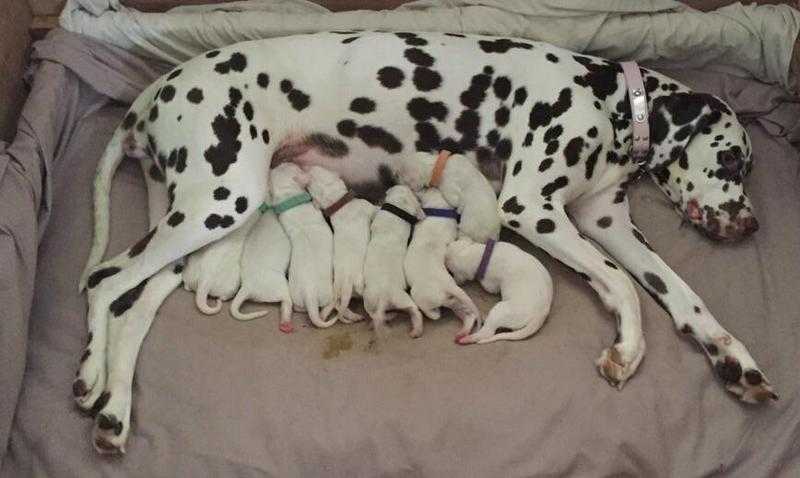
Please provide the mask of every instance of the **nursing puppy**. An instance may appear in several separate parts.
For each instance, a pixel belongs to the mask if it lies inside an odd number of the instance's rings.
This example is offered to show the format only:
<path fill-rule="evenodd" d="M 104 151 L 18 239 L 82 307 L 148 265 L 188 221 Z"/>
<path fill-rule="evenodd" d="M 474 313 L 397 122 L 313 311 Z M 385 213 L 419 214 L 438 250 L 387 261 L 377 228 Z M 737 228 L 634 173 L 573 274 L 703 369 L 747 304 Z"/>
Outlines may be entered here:
<path fill-rule="evenodd" d="M 330 220 L 334 230 L 333 241 L 333 294 L 338 320 L 347 323 L 363 320 L 363 316 L 350 310 L 349 305 L 353 295 L 362 296 L 364 291 L 364 277 L 363 268 L 370 236 L 370 224 L 378 208 L 366 200 L 354 198 L 338 175 L 322 167 L 314 166 L 309 169 L 310 180 L 308 189 L 315 203 Z"/>
<path fill-rule="evenodd" d="M 292 303 L 286 276 L 291 254 L 291 244 L 274 211 L 270 208 L 262 213 L 250 231 L 245 241 L 241 258 L 241 287 L 230 305 L 231 315 L 238 320 L 250 320 L 267 315 L 267 310 L 245 313 L 241 312 L 241 305 L 247 300 L 265 303 L 281 302 L 280 330 L 287 333 L 292 332 L 293 328 L 291 321 Z M 268 197 L 266 203 L 271 204 Z"/>
<path fill-rule="evenodd" d="M 501 224 L 497 211 L 497 198 L 491 184 L 481 172 L 465 156 L 458 154 L 450 155 L 445 150 L 440 155 L 442 159 L 429 153 L 419 152 L 402 157 L 398 169 L 398 180 L 407 185 L 416 192 L 431 184 L 432 177 L 439 183 L 435 185 L 440 191 L 449 205 L 457 209 L 461 216 L 459 230 L 462 235 L 467 235 L 475 241 L 484 243 L 490 239 L 498 239 Z M 445 161 L 443 170 L 439 172 L 438 177 L 434 177 L 434 171 L 437 161 Z"/>
<path fill-rule="evenodd" d="M 421 207 L 413 192 L 407 186 L 397 185 L 387 191 L 384 205 L 375 215 L 370 228 L 371 237 L 368 245 L 364 267 L 365 290 L 363 295 L 365 309 L 373 320 L 376 335 L 380 337 L 386 334 L 387 310 L 403 310 L 411 316 L 412 326 L 409 335 L 414 338 L 419 337 L 422 333 L 422 314 L 406 291 L 407 285 L 403 265 L 413 224 L 424 217 Z"/>
<path fill-rule="evenodd" d="M 458 220 L 454 217 L 435 216 L 433 212 L 452 211 L 440 191 L 434 188 L 426 188 L 419 194 L 426 217 L 415 226 L 410 244 L 404 262 L 404 270 L 413 301 L 428 318 L 435 320 L 440 317 L 440 306 L 450 308 L 463 321 L 463 326 L 456 336 L 457 340 L 470 333 L 480 314 L 478 308 L 465 292 L 455 282 L 445 267 L 445 258 L 447 245 L 456 240 L 458 231 Z"/>
<path fill-rule="evenodd" d="M 272 170 L 269 177 L 275 211 L 291 243 L 291 255 L 288 278 L 291 299 L 295 309 L 307 312 L 311 321 L 315 326 L 323 328 L 329 327 L 336 322 L 336 318 L 326 321 L 325 319 L 333 309 L 332 278 L 332 264 L 333 242 L 332 233 L 320 211 L 314 206 L 309 197 L 306 201 L 299 200 L 295 206 L 287 207 L 288 201 L 294 201 L 307 194 L 304 188 L 310 178 L 294 163 L 284 163 Z"/>
<path fill-rule="evenodd" d="M 199 310 L 205 314 L 210 315 L 218 313 L 222 307 L 222 301 L 231 299 L 237 292 L 240 285 L 241 275 L 240 262 L 245 240 L 256 218 L 250 218 L 244 225 L 227 236 L 206 246 L 190 255 L 183 273 L 184 290 L 195 291 L 195 303 Z M 209 296 L 215 297 L 215 303 L 212 307 L 208 303 Z"/>
<path fill-rule="evenodd" d="M 491 309 L 482 327 L 474 334 L 462 337 L 457 341 L 461 344 L 487 343 L 499 340 L 521 340 L 534 334 L 541 327 L 550 311 L 553 293 L 552 279 L 548 272 L 536 258 L 512 244 L 496 241 L 481 275 L 476 276 L 482 262 L 487 245 L 476 243 L 468 238 L 462 238 L 447 245 L 446 265 L 459 284 L 476 278 L 487 292 L 501 294 L 502 300 Z M 496 333 L 498 328 L 511 329 L 509 332 Z"/>

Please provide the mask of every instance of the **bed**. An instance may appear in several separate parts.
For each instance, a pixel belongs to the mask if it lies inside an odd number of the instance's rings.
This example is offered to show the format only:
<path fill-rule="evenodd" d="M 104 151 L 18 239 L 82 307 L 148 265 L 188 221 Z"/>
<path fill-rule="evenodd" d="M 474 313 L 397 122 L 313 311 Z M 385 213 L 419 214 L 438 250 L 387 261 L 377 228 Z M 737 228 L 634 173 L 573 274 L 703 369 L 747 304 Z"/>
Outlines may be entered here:
<path fill-rule="evenodd" d="M 109 459 L 96 454 L 89 439 L 92 422 L 78 411 L 68 394 L 85 336 L 86 300 L 75 287 L 92 239 L 91 186 L 96 162 L 131 99 L 169 63 L 59 29 L 32 49 L 37 67 L 14 141 L 0 148 L 1 318 L 0 416 L 9 424 L 0 431 L 0 476 L 436 476 L 457 473 L 468 476 L 798 476 L 800 472 L 800 312 L 797 295 L 800 273 L 800 165 L 796 144 L 800 136 L 800 104 L 780 86 L 711 69 L 664 71 L 698 90 L 721 95 L 744 119 L 754 146 L 755 167 L 746 184 L 762 228 L 752 238 L 736 244 L 715 244 L 681 222 L 654 184 L 643 180 L 631 189 L 634 218 L 664 260 L 699 293 L 724 326 L 745 343 L 777 389 L 781 400 L 765 406 L 745 406 L 723 392 L 697 345 L 676 335 L 670 318 L 646 294 L 640 293 L 648 351 L 641 368 L 622 391 L 613 390 L 598 375 L 592 361 L 614 337 L 613 323 L 589 287 L 574 274 L 539 251 L 528 248 L 552 273 L 556 291 L 551 315 L 540 333 L 523 342 L 461 347 L 451 343 L 459 324 L 452 316 L 427 324 L 423 338 L 408 340 L 404 323 L 394 324 L 385 347 L 371 347 L 372 330 L 364 323 L 317 330 L 296 315 L 297 332 L 288 336 L 277 331 L 277 308 L 265 319 L 240 324 L 223 312 L 210 318 L 196 312 L 191 294 L 178 290 L 164 303 L 140 354 L 134 388 L 133 432 L 124 457 Z M 116 176 L 113 189 L 110 255 L 123 250 L 146 230 L 146 191 L 138 166 L 126 160 Z M 495 300 L 472 285 L 468 289 L 485 314 Z"/>

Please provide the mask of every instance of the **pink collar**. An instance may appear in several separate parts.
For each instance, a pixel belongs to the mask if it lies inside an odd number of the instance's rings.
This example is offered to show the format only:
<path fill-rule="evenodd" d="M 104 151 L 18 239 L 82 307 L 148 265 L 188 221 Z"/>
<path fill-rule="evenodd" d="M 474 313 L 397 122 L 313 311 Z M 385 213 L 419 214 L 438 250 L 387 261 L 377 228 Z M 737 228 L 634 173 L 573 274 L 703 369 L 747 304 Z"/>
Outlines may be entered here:
<path fill-rule="evenodd" d="M 627 85 L 631 109 L 633 129 L 633 141 L 631 155 L 635 162 L 643 163 L 650 150 L 649 131 L 648 108 L 646 94 L 640 70 L 636 62 L 632 61 L 620 62 Z"/>

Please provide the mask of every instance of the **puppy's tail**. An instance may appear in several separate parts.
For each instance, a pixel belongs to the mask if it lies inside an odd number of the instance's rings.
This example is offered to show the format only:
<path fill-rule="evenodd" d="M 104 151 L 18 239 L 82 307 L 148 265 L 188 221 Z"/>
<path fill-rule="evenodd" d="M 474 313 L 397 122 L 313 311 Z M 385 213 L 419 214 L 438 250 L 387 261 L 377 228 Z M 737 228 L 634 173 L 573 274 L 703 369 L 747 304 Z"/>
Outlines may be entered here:
<path fill-rule="evenodd" d="M 332 310 L 334 304 L 330 304 L 323 309 L 322 316 L 320 315 L 319 304 L 315 293 L 311 294 L 308 294 L 305 301 L 306 303 L 306 310 L 313 325 L 319 328 L 327 328 L 333 325 L 337 322 L 337 316 L 329 320 L 325 320 Z"/>
<path fill-rule="evenodd" d="M 249 321 L 267 315 L 269 311 L 267 309 L 256 311 L 249 313 L 244 313 L 241 311 L 241 307 L 245 301 L 252 297 L 251 291 L 245 288 L 241 288 L 237 293 L 233 299 L 230 306 L 230 311 L 233 318 L 242 321 Z"/>
<path fill-rule="evenodd" d="M 203 313 L 207 315 L 213 315 L 218 313 L 222 307 L 222 302 L 219 298 L 215 298 L 216 302 L 214 306 L 208 306 L 209 287 L 206 281 L 201 281 L 195 296 L 196 307 Z"/>

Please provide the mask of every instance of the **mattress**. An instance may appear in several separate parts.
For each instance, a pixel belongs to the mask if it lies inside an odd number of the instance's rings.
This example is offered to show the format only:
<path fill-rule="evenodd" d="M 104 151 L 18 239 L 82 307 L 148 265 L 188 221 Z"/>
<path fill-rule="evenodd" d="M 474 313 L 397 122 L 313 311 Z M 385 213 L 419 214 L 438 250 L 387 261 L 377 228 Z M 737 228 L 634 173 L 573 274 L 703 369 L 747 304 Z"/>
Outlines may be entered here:
<path fill-rule="evenodd" d="M 777 403 L 748 407 L 725 393 L 696 344 L 677 335 L 668 316 L 639 288 L 648 350 L 640 369 L 621 392 L 608 386 L 598 375 L 593 362 L 614 337 L 613 321 L 589 287 L 573 273 L 534 248 L 526 246 L 552 273 L 556 292 L 550 317 L 540 332 L 528 340 L 462 347 L 452 343 L 459 324 L 451 315 L 427 324 L 423 338 L 409 340 L 406 321 L 392 322 L 389 341 L 375 348 L 368 324 L 338 325 L 326 330 L 312 329 L 303 316 L 295 316 L 296 334 L 279 333 L 276 307 L 267 318 L 245 323 L 232 320 L 226 312 L 210 317 L 198 314 L 190 294 L 179 289 L 164 303 L 140 353 L 134 389 L 132 432 L 125 457 L 108 459 L 95 454 L 90 441 L 92 422 L 77 411 L 69 392 L 86 332 L 86 303 L 75 287 L 90 246 L 92 223 L 91 188 L 96 162 L 126 107 L 106 98 L 127 99 L 143 79 L 117 72 L 142 65 L 118 51 L 112 63 L 101 46 L 85 41 L 86 61 L 102 58 L 105 70 L 43 62 L 31 92 L 39 112 L 71 127 L 60 131 L 57 159 L 45 167 L 48 222 L 39 247 L 32 310 L 28 324 L 27 361 L 1 476 L 438 476 L 458 473 L 465 476 L 798 476 L 800 472 L 800 311 L 797 294 L 800 277 L 800 163 L 796 149 L 798 105 L 779 101 L 780 90 L 752 80 L 687 71 L 670 73 L 701 90 L 723 95 L 745 119 L 754 147 L 755 168 L 746 183 L 762 228 L 753 237 L 736 244 L 718 244 L 683 226 L 667 200 L 649 180 L 635 185 L 630 192 L 634 218 L 663 259 L 694 288 L 726 328 L 746 344 L 782 397 Z M 138 166 L 128 159 L 117 174 L 112 193 L 110 254 L 118 253 L 146 231 L 146 193 Z M 472 286 L 467 288 L 485 314 L 497 299 Z M 80 82 L 78 71 L 86 78 L 102 72 L 103 82 Z"/>

